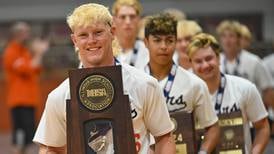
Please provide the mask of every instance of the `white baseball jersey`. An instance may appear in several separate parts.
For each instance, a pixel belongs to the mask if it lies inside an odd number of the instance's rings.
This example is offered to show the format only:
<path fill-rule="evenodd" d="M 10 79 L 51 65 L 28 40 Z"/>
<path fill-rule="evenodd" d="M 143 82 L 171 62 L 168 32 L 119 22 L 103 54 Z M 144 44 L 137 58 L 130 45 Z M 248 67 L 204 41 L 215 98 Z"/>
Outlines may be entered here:
<path fill-rule="evenodd" d="M 149 59 L 149 54 L 148 50 L 145 45 L 143 41 L 139 40 L 136 40 L 134 48 L 129 50 L 129 51 L 119 53 L 116 58 L 122 63 L 125 63 L 133 66 L 137 68 L 144 68 L 144 66 L 148 63 Z"/>
<path fill-rule="evenodd" d="M 273 79 L 274 79 L 274 66 L 273 68 L 274 64 L 274 53 L 272 54 L 271 54 L 263 59 L 263 63 L 266 68 L 268 69 L 271 74 Z"/>
<path fill-rule="evenodd" d="M 269 88 L 270 87 L 274 87 L 274 83 L 272 79 L 270 74 L 263 65 L 262 62 L 259 57 L 245 50 L 242 50 L 239 55 L 235 60 L 231 62 L 227 60 L 226 59 L 224 54 L 221 54 L 220 61 L 221 67 L 221 71 L 225 73 L 226 74 L 230 74 L 242 77 L 247 79 L 256 85 L 256 86 L 259 90 L 261 92 L 265 89 Z M 237 72 L 236 74 L 234 73 Z"/>
<path fill-rule="evenodd" d="M 215 112 L 212 104 L 210 95 L 207 87 L 204 81 L 203 81 L 198 77 L 194 74 L 186 70 L 179 66 L 177 68 L 175 77 L 169 93 L 168 97 L 166 97 L 166 102 L 169 112 L 181 111 L 185 111 L 190 113 L 193 112 L 196 120 L 199 123 L 200 127 L 204 128 L 212 125 L 218 121 L 218 118 Z M 164 89 L 168 80 L 168 76 L 159 82 L 162 89 Z M 145 70 L 147 72 L 148 67 L 146 67 Z"/>
<path fill-rule="evenodd" d="M 274 53 L 269 55 L 263 59 L 263 64 L 267 69 L 271 75 L 273 80 L 274 80 L 274 66 L 273 68 L 274 64 Z M 272 120 L 274 120 L 274 110 L 272 108 L 268 108 L 269 118 Z"/>
<path fill-rule="evenodd" d="M 150 141 L 149 134 L 151 134 L 154 136 L 161 136 L 168 133 L 172 131 L 173 125 L 170 119 L 167 108 L 165 104 L 165 100 L 160 87 L 155 79 L 138 70 L 137 69 L 125 64 L 122 64 L 122 74 L 124 93 L 128 95 L 131 103 L 131 109 L 134 131 L 135 140 L 138 153 L 147 153 L 149 146 Z M 69 84 L 69 80 L 67 78 L 65 81 L 49 94 L 47 99 L 46 106 L 41 119 L 35 135 L 33 141 L 43 144 L 48 146 L 59 147 L 66 145 L 66 100 L 70 98 Z"/>
<path fill-rule="evenodd" d="M 249 122 L 256 122 L 264 118 L 268 115 L 261 98 L 259 93 L 255 85 L 249 81 L 245 79 L 235 76 L 229 75 L 225 75 L 226 80 L 226 84 L 225 85 L 220 108 L 220 113 L 229 113 L 235 111 L 239 111 L 239 109 L 242 113 L 243 120 L 244 124 L 244 131 L 245 147 L 246 153 L 251 153 L 252 144 L 251 142 L 250 129 Z M 212 97 L 212 102 L 214 102 L 214 106 L 216 104 L 217 90 L 216 91 L 211 97 Z"/>

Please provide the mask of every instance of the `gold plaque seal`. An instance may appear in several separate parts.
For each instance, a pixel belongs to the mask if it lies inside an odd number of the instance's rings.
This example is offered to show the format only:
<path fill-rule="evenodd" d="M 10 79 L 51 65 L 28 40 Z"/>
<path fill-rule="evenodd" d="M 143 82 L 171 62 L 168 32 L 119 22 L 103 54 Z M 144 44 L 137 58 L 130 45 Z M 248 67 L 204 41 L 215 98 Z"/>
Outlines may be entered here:
<path fill-rule="evenodd" d="M 79 97 L 82 104 L 89 109 L 93 111 L 99 111 L 103 110 L 109 106 L 112 102 L 114 94 L 114 89 L 112 83 L 105 77 L 101 75 L 92 75 L 88 77 L 81 83 L 79 90 Z"/>
<path fill-rule="evenodd" d="M 233 139 L 235 134 L 234 135 L 234 131 L 231 129 L 229 129 L 224 132 L 225 138 L 228 142 L 229 141 Z"/>

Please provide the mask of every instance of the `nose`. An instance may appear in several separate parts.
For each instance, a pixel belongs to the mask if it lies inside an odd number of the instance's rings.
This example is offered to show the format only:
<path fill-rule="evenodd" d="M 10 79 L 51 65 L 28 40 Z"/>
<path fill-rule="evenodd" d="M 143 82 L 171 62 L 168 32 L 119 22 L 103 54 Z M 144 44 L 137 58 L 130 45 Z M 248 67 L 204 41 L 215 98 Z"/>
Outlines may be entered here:
<path fill-rule="evenodd" d="M 125 19 L 125 23 L 127 24 L 131 24 L 131 20 L 130 16 L 126 16 Z"/>
<path fill-rule="evenodd" d="M 204 61 L 203 61 L 201 65 L 201 69 L 207 69 L 209 66 L 208 62 Z"/>
<path fill-rule="evenodd" d="M 166 50 L 167 48 L 167 42 L 165 41 L 161 41 L 160 46 L 160 47 L 162 50 Z"/>
<path fill-rule="evenodd" d="M 88 43 L 96 43 L 97 41 L 97 39 L 95 35 L 91 34 L 89 34 L 88 39 Z"/>

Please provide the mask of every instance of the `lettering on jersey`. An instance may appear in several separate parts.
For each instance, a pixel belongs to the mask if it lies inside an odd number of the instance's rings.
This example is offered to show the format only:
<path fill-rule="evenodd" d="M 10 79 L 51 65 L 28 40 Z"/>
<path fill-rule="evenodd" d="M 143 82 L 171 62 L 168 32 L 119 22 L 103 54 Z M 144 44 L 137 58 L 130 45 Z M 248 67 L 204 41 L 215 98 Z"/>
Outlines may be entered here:
<path fill-rule="evenodd" d="M 134 109 L 132 109 L 131 112 L 132 119 L 136 118 L 137 116 L 137 111 Z"/>
<path fill-rule="evenodd" d="M 187 105 L 186 101 L 183 100 L 183 95 L 181 95 L 177 98 L 175 98 L 175 96 L 170 97 L 169 95 L 166 99 L 166 102 L 168 106 L 170 105 L 171 106 L 175 106 L 175 105 L 179 106 L 179 109 L 175 109 L 178 110 L 184 109 L 188 106 Z"/>
<path fill-rule="evenodd" d="M 232 106 L 230 106 L 222 107 L 222 112 L 220 113 L 229 113 L 237 111 L 241 110 L 240 109 L 237 105 L 236 101 Z"/>

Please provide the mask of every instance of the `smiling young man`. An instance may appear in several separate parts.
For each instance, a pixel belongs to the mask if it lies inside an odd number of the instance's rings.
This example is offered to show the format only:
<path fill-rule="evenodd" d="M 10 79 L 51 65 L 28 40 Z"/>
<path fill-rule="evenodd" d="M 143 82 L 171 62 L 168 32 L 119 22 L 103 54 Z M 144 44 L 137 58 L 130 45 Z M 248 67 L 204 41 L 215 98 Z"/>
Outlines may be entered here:
<path fill-rule="evenodd" d="M 159 14 L 148 18 L 145 28 L 145 44 L 149 50 L 150 60 L 146 67 L 145 66 L 144 71 L 148 73 L 157 79 L 162 89 L 166 99 L 166 104 L 168 108 L 169 112 L 185 111 L 189 113 L 194 112 L 194 115 L 198 122 L 201 127 L 206 129 L 205 140 L 201 147 L 201 153 L 211 153 L 215 146 L 218 140 L 219 134 L 219 128 L 217 123 L 218 119 L 214 111 L 206 85 L 203 81 L 193 74 L 187 71 L 173 62 L 172 57 L 175 50 L 176 44 L 176 21 L 173 17 L 168 14 Z"/>
<path fill-rule="evenodd" d="M 140 2 L 137 0 L 116 0 L 112 8 L 112 12 L 114 16 L 115 36 L 116 36 L 120 46 L 123 49 L 118 54 L 116 58 L 122 62 L 129 64 L 136 67 L 137 68 L 142 68 L 148 61 L 148 52 L 142 40 L 138 40 L 137 37 L 139 27 L 140 17 L 140 16 L 142 9 Z"/>
<path fill-rule="evenodd" d="M 190 43 L 187 49 L 188 54 L 191 60 L 193 72 L 206 82 L 208 87 L 211 94 L 212 101 L 214 104 L 216 113 L 218 114 L 235 112 L 240 110 L 244 121 L 244 130 L 245 152 L 251 154 L 263 153 L 269 139 L 269 127 L 267 119 L 267 113 L 259 93 L 254 84 L 247 80 L 242 78 L 221 73 L 219 66 L 219 56 L 221 48 L 215 38 L 209 34 L 201 33 L 194 37 Z M 249 125 L 251 121 L 256 131 L 255 141 L 252 145 L 251 140 Z"/>
<path fill-rule="evenodd" d="M 152 134 L 156 139 L 156 152 L 165 154 L 166 153 L 175 154 L 175 145 L 170 133 L 172 131 L 173 127 L 165 104 L 163 95 L 157 81 L 144 73 L 126 64 L 121 64 L 122 68 L 122 76 L 124 93 L 126 93 L 129 97 L 131 105 L 131 110 L 135 112 L 132 117 L 137 153 L 147 153 L 149 148 L 149 135 Z M 115 65 L 112 49 L 112 42 L 114 37 L 112 23 L 112 17 L 107 8 L 102 5 L 91 3 L 89 4 L 84 4 L 74 9 L 71 15 L 68 15 L 67 22 L 72 31 L 71 37 L 74 44 L 79 50 L 79 56 L 84 68 L 89 68 Z M 59 86 L 49 94 L 44 112 L 34 138 L 33 141 L 40 145 L 40 154 L 53 153 L 66 153 L 66 100 L 70 98 L 69 85 L 69 80 L 67 79 Z M 114 153 L 109 151 L 106 153 Z"/>

